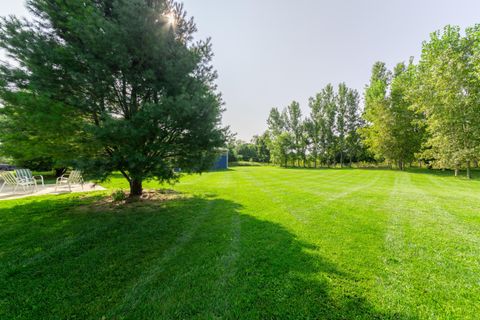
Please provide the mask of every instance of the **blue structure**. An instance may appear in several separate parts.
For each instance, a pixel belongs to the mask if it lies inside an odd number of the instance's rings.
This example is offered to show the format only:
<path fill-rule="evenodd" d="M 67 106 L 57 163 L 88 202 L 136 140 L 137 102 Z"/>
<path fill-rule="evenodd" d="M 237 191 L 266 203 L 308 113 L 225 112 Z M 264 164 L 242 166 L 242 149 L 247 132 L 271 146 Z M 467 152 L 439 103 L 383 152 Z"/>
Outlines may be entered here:
<path fill-rule="evenodd" d="M 214 164 L 212 168 L 212 170 L 227 170 L 228 168 L 228 149 L 224 149 L 226 150 L 220 150 L 218 159 L 217 160 Z"/>

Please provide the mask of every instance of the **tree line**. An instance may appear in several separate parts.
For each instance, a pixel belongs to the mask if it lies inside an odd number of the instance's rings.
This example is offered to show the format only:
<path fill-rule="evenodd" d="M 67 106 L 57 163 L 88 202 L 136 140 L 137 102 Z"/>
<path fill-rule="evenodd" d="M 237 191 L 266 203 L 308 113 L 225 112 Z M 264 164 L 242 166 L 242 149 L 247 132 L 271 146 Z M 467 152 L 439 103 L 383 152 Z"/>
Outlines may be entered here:
<path fill-rule="evenodd" d="M 268 144 L 270 148 L 272 161 L 283 166 L 311 166 L 316 167 L 320 165 L 332 166 L 339 163 L 342 167 L 345 163 L 351 163 L 365 156 L 358 131 L 362 124 L 359 105 L 359 95 L 357 91 L 349 88 L 343 82 L 336 90 L 330 83 L 314 97 L 310 98 L 308 103 L 310 114 L 303 118 L 299 103 L 295 101 L 282 110 L 275 108 L 271 109 L 268 119 Z"/>
<path fill-rule="evenodd" d="M 454 170 L 456 176 L 462 168 L 466 170 L 467 177 L 471 178 L 471 166 L 477 167 L 480 156 L 480 31 L 480 24 L 463 31 L 457 26 L 446 26 L 443 30 L 432 33 L 429 40 L 424 42 L 420 59 L 415 65 L 413 57 L 406 63 L 401 61 L 390 71 L 384 62 L 377 62 L 373 65 L 370 80 L 364 91 L 364 107 L 360 108 L 360 94 L 342 83 L 336 88 L 329 84 L 308 101 L 309 114 L 304 118 L 299 103 L 295 101 L 282 110 L 275 108 L 271 109 L 267 122 L 268 130 L 263 134 L 254 138 L 251 143 L 237 143 L 236 148 L 241 150 L 248 146 L 250 151 L 249 159 L 263 159 L 282 166 L 342 166 L 361 161 L 384 163 L 402 170 L 415 162 L 433 168 Z M 258 157 L 259 144 L 267 148 L 261 151 L 269 157 Z"/>
<path fill-rule="evenodd" d="M 443 30 L 432 33 L 429 40 L 424 42 L 419 62 L 415 65 L 412 58 L 408 64 L 400 63 L 391 71 L 387 70 L 384 63 L 376 63 L 373 68 L 370 82 L 365 91 L 365 109 L 363 114 L 366 124 L 360 131 L 365 143 L 377 158 L 382 158 L 396 163 L 401 170 L 406 164 L 416 160 L 427 163 L 434 168 L 451 169 L 458 175 L 460 169 L 466 169 L 467 178 L 471 178 L 471 165 L 478 166 L 480 151 L 480 81 L 479 73 L 480 67 L 480 46 L 480 24 L 463 31 L 457 26 L 446 26 Z"/>

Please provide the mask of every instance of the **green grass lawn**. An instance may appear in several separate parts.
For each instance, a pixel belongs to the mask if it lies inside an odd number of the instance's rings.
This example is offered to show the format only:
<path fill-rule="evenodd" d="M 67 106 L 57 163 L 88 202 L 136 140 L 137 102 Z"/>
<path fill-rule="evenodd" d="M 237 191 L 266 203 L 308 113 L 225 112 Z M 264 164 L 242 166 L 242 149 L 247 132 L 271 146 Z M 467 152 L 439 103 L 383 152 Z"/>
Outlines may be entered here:
<path fill-rule="evenodd" d="M 183 194 L 170 201 L 151 200 L 119 206 L 105 202 L 105 192 L 82 195 L 74 194 L 0 202 L 0 319 L 294 319 L 477 319 L 480 312 L 480 180 L 472 181 L 420 171 L 410 173 L 384 170 L 313 170 L 264 167 L 238 167 L 228 171 L 186 177 L 173 188 Z M 127 186 L 119 175 L 104 185 L 113 190 Z M 159 188 L 154 182 L 146 187 Z"/>

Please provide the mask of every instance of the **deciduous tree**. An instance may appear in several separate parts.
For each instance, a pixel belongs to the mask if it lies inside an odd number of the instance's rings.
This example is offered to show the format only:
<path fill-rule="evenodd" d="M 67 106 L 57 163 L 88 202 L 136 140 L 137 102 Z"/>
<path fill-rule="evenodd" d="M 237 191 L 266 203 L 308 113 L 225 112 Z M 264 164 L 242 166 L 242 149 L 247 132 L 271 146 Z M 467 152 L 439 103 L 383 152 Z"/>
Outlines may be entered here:
<path fill-rule="evenodd" d="M 480 24 L 466 30 L 465 36 L 462 36 L 460 27 L 446 26 L 443 31 L 432 33 L 429 41 L 424 43 L 418 73 L 416 96 L 416 108 L 425 118 L 428 135 L 427 148 L 428 157 L 433 158 L 436 166 L 446 168 L 454 168 L 457 176 L 459 168 L 463 166 L 467 168 L 467 176 L 470 177 L 470 167 L 473 161 L 478 161 L 480 153 L 480 81 L 479 75 L 480 65 L 479 61 L 480 53 L 479 45 L 480 41 Z"/>
<path fill-rule="evenodd" d="M 417 152 L 419 152 L 423 136 L 415 113 L 412 109 L 413 102 L 408 99 L 408 92 L 412 87 L 415 68 L 412 61 L 407 68 L 404 63 L 399 63 L 395 68 L 393 74 L 387 70 L 384 63 L 378 61 L 373 67 L 371 80 L 366 89 L 365 98 L 365 110 L 363 116 L 366 122 L 365 126 L 361 131 L 366 144 L 378 159 L 385 159 L 390 162 L 396 163 L 400 169 L 404 169 L 406 163 L 413 161 Z"/>

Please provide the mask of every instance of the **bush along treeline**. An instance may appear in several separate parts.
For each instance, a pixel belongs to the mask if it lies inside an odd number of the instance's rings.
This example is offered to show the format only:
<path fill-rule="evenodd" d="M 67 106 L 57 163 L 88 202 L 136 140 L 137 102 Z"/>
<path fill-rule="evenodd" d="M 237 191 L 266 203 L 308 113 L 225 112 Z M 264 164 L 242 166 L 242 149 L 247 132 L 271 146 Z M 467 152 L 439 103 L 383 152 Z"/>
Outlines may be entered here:
<path fill-rule="evenodd" d="M 243 161 L 265 163 L 270 163 L 271 161 L 270 151 L 268 141 L 269 138 L 267 133 L 262 134 L 254 136 L 250 142 L 247 142 L 233 138 L 228 141 L 229 158 L 229 162 L 238 162 Z"/>
<path fill-rule="evenodd" d="M 447 26 L 441 31 L 432 33 L 429 40 L 424 43 L 420 60 L 416 65 L 411 57 L 408 63 L 400 62 L 390 71 L 382 61 L 373 65 L 371 77 L 364 91 L 364 108 L 360 108 L 360 99 L 357 91 L 349 88 L 343 83 L 335 89 L 330 83 L 314 97 L 310 98 L 308 103 L 310 114 L 303 118 L 299 103 L 294 101 L 283 110 L 272 108 L 267 121 L 269 130 L 249 143 L 237 144 L 237 154 L 247 154 L 239 151 L 247 148 L 253 152 L 247 157 L 261 161 L 257 154 L 259 141 L 268 149 L 269 161 L 280 166 L 343 166 L 358 162 L 384 163 L 402 170 L 414 163 L 425 164 L 430 168 L 454 170 L 456 177 L 462 168 L 471 179 L 471 166 L 478 167 L 480 153 L 480 24 L 462 31 L 459 27 Z"/>

